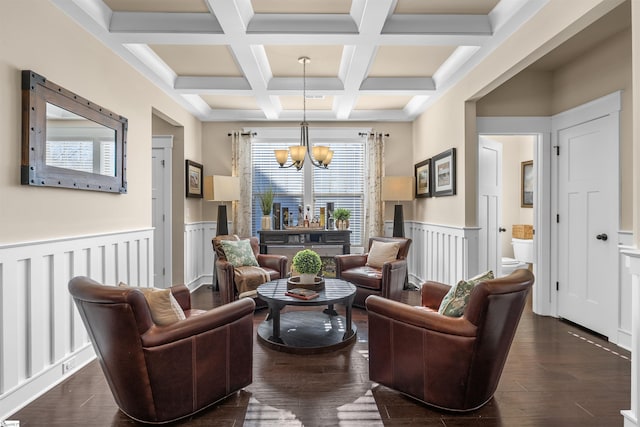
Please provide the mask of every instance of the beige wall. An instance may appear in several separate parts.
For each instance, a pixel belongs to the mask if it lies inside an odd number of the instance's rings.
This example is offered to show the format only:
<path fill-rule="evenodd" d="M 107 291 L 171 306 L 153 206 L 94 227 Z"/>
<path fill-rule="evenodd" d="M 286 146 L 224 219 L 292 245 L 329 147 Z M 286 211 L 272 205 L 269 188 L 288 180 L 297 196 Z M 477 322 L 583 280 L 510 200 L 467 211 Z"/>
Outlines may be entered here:
<path fill-rule="evenodd" d="M 438 99 L 414 123 L 414 161 L 420 161 L 451 147 L 456 147 L 458 151 L 457 170 L 458 195 L 451 197 L 421 199 L 414 202 L 416 219 L 427 222 L 461 226 L 477 226 L 477 189 L 475 183 L 475 176 L 477 165 L 477 137 L 475 133 L 476 111 L 475 102 L 514 77 L 554 48 L 620 4 L 623 0 L 584 0 L 578 1 L 550 0 L 542 8 L 539 13 L 526 22 L 508 39 L 490 54 L 456 85 Z M 536 109 L 545 108 L 546 102 L 537 102 Z M 520 114 L 529 114 L 520 107 Z M 529 78 L 538 80 L 539 76 L 529 76 Z M 521 88 L 519 93 L 526 92 L 527 88 Z M 548 83 L 543 90 L 548 91 Z"/>
<path fill-rule="evenodd" d="M 153 106 L 163 111 L 185 127 L 185 151 L 196 160 L 200 158 L 200 123 L 142 76 L 127 65 L 117 56 L 75 24 L 50 2 L 36 0 L 4 1 L 0 18 L 0 101 L 0 212 L 0 243 L 9 243 L 151 227 L 151 135 Z M 20 185 L 21 109 L 20 73 L 21 69 L 31 69 L 58 84 L 128 119 L 127 169 L 128 193 L 124 195 L 96 192 Z"/>
<path fill-rule="evenodd" d="M 620 116 L 620 124 L 621 212 L 620 225 L 623 230 L 632 230 L 632 194 L 633 175 L 632 137 L 633 125 L 632 100 L 631 30 L 627 29 L 608 38 L 584 54 L 554 71 L 525 70 L 478 101 L 477 106 L 478 116 L 550 116 L 578 106 L 616 91 L 622 90 L 622 110 Z"/>
<path fill-rule="evenodd" d="M 391 176 L 413 176 L 412 151 L 412 124 L 405 122 L 312 122 L 309 127 L 341 127 L 370 128 L 377 132 L 389 133 L 386 143 L 385 158 L 385 174 Z M 205 175 L 211 175 L 215 174 L 226 175 L 231 175 L 231 139 L 227 134 L 235 130 L 249 129 L 263 127 L 300 127 L 298 122 L 210 122 L 203 124 L 203 135 L 202 152 Z M 215 220 L 217 213 L 217 202 L 206 202 L 203 208 L 204 220 Z M 393 220 L 393 203 L 387 203 L 384 219 Z M 404 211 L 405 221 L 413 218 L 410 203 L 406 203 Z M 278 166 L 274 157 L 274 167 Z"/>
<path fill-rule="evenodd" d="M 476 105 L 478 117 L 505 116 L 550 116 L 552 112 L 552 90 L 553 86 L 552 75 L 551 71 L 542 71 L 524 70 L 478 101 Z"/>

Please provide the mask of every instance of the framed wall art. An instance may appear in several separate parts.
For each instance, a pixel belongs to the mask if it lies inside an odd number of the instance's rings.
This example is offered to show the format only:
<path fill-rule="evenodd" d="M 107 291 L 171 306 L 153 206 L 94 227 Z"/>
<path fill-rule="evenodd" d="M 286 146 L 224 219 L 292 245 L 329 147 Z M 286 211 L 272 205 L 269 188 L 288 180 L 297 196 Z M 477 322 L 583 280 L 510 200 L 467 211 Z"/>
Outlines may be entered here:
<path fill-rule="evenodd" d="M 432 177 L 432 195 L 435 197 L 456 195 L 456 165 L 455 148 L 451 148 L 435 156 L 431 159 Z"/>
<path fill-rule="evenodd" d="M 531 160 L 529 161 L 521 162 L 521 208 L 533 208 L 534 173 L 533 166 L 533 161 Z"/>
<path fill-rule="evenodd" d="M 203 167 L 201 164 L 194 162 L 190 160 L 186 160 L 185 168 L 186 176 L 186 198 L 203 198 Z"/>
<path fill-rule="evenodd" d="M 431 159 L 427 159 L 414 165 L 415 183 L 415 198 L 422 198 L 431 197 Z"/>

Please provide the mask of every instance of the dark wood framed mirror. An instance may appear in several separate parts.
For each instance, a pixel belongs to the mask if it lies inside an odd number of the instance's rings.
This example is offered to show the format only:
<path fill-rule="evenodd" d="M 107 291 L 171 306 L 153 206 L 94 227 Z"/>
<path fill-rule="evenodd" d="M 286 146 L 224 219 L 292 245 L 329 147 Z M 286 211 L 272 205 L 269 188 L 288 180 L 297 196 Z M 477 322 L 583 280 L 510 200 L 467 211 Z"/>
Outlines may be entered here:
<path fill-rule="evenodd" d="M 22 185 L 47 186 L 119 193 L 127 193 L 126 169 L 127 119 L 108 110 L 57 85 L 31 70 L 22 70 L 22 146 L 21 181 Z"/>

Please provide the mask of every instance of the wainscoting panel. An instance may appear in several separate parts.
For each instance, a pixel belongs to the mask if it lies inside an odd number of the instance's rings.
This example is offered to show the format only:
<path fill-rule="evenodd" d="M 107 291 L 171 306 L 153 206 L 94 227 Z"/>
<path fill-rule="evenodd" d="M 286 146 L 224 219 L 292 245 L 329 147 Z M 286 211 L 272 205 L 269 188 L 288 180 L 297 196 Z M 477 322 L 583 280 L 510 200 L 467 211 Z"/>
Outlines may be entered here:
<path fill-rule="evenodd" d="M 412 245 L 410 249 L 408 258 L 409 280 L 413 285 L 419 285 L 428 280 L 433 280 L 448 284 L 453 284 L 462 279 L 472 276 L 478 272 L 478 242 L 479 228 L 445 226 L 413 221 L 405 221 L 405 236 L 412 239 Z M 385 222 L 385 235 L 391 236 L 392 222 Z"/>
<path fill-rule="evenodd" d="M 208 284 L 212 282 L 213 272 L 213 250 L 211 242 L 212 238 L 216 236 L 216 221 L 212 222 L 202 222 L 185 224 L 184 234 L 185 250 L 184 259 L 185 283 L 189 288 L 192 291 L 203 284 Z"/>
<path fill-rule="evenodd" d="M 71 278 L 80 275 L 85 275 L 105 284 L 124 282 L 130 285 L 145 287 L 152 286 L 153 271 L 152 229 L 4 245 L 0 245 L 0 421 L 67 377 L 95 357 L 88 335 L 68 291 L 68 283 Z"/>

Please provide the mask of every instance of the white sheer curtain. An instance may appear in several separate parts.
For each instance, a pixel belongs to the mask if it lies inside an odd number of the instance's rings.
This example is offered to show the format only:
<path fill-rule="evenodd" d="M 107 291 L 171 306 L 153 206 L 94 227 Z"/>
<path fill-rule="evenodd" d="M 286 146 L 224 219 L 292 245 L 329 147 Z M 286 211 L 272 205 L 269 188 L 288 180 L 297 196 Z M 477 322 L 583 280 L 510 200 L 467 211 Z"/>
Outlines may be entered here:
<path fill-rule="evenodd" d="M 384 171 L 384 164 L 385 138 L 384 134 L 373 132 L 369 134 L 367 142 L 367 154 L 366 177 L 367 190 L 365 193 L 365 235 L 363 241 L 366 252 L 369 237 L 382 236 L 384 231 L 383 208 L 381 194 L 382 178 Z"/>
<path fill-rule="evenodd" d="M 233 221 L 235 225 L 235 233 L 240 236 L 245 237 L 251 236 L 252 189 L 252 167 L 251 149 L 250 145 L 251 134 L 238 131 L 234 131 L 231 135 L 232 141 L 232 176 L 236 176 L 240 178 L 240 200 L 233 203 Z"/>

